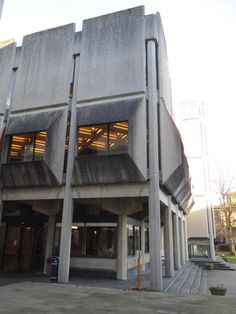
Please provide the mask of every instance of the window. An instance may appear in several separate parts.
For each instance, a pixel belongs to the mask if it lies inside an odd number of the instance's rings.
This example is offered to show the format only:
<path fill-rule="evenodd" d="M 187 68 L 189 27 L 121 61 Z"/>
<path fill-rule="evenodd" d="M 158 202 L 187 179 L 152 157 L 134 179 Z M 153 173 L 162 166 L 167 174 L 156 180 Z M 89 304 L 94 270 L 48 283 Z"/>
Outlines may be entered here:
<path fill-rule="evenodd" d="M 30 161 L 35 160 L 40 160 L 44 158 L 47 132 L 45 131 L 40 131 L 40 132 L 12 135 L 10 138 L 10 148 L 8 158 L 8 162 Z"/>
<path fill-rule="evenodd" d="M 145 253 L 149 253 L 149 229 L 147 228 L 145 228 Z"/>
<path fill-rule="evenodd" d="M 90 227 L 72 226 L 71 247 L 71 257 L 101 257 L 114 258 L 116 255 L 116 227 Z M 60 242 L 60 238 L 61 228 L 57 226 L 56 231 L 54 245 L 54 254 L 59 255 Z"/>
<path fill-rule="evenodd" d="M 128 256 L 135 255 L 134 246 L 134 229 L 132 225 L 128 225 L 127 229 L 128 243 L 128 248 L 127 246 L 128 251 L 128 253 L 127 251 Z"/>
<path fill-rule="evenodd" d="M 122 122 L 119 122 L 103 124 L 88 126 L 79 127 L 78 134 L 78 156 L 85 155 L 109 155 L 113 154 L 126 153 L 128 150 L 128 124 L 127 120 Z"/>

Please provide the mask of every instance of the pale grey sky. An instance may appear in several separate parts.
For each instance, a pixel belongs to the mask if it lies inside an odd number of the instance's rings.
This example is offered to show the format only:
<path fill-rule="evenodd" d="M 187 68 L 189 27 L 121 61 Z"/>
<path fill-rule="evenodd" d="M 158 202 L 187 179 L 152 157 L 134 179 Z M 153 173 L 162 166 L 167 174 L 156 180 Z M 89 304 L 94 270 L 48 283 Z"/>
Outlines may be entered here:
<path fill-rule="evenodd" d="M 231 173 L 236 177 L 236 145 L 234 144 L 236 131 L 236 98 L 235 94 L 236 58 L 236 0 L 118 0 L 85 0 L 5 0 L 0 27 L 0 41 L 10 38 L 15 38 L 20 46 L 23 35 L 53 27 L 73 22 L 77 23 L 77 31 L 82 29 L 82 20 L 88 18 L 140 5 L 145 5 L 146 14 L 160 12 L 162 19 L 168 47 L 170 71 L 172 81 L 174 105 L 181 101 L 196 99 L 204 101 L 208 109 L 208 144 L 211 160 L 222 164 L 231 169 Z"/>

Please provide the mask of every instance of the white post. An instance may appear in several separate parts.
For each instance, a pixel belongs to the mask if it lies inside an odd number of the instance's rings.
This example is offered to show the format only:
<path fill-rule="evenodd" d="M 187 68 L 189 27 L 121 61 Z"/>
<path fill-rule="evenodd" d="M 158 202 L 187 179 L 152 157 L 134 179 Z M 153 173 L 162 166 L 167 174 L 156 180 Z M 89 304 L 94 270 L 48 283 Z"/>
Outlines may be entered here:
<path fill-rule="evenodd" d="M 185 263 L 185 252 L 184 254 L 185 249 L 184 240 L 183 228 L 183 224 L 182 211 L 181 213 L 181 217 L 179 219 L 179 226 L 180 242 L 180 253 L 181 265 L 184 265 Z"/>
<path fill-rule="evenodd" d="M 178 208 L 176 205 L 176 213 L 173 214 L 173 233 L 174 251 L 174 267 L 177 271 L 178 270 L 181 268 L 180 257 L 180 245 L 179 228 L 179 223 L 178 212 Z"/>
<path fill-rule="evenodd" d="M 188 245 L 187 230 L 187 226 L 186 219 L 184 219 L 183 223 L 184 229 L 184 233 L 185 249 L 185 257 L 186 263 L 189 259 L 188 250 Z"/>
<path fill-rule="evenodd" d="M 157 91 L 157 83 L 156 79 L 157 75 L 156 52 L 156 45 L 154 41 L 148 41 L 147 46 L 148 83 L 148 111 L 149 133 L 149 170 L 150 174 L 149 187 L 149 216 L 150 238 L 150 260 L 151 282 L 151 290 L 156 291 L 162 291 L 162 274 L 161 251 L 161 242 L 160 227 L 161 223 L 160 218 L 160 210 L 159 187 L 159 175 L 158 132 L 158 121 L 157 117 L 158 113 L 157 106 L 158 106 Z"/>
<path fill-rule="evenodd" d="M 122 214 L 118 216 L 118 237 L 117 256 L 117 279 L 122 280 L 126 280 L 127 278 L 127 215 L 122 215 Z"/>
<path fill-rule="evenodd" d="M 168 201 L 168 208 L 167 206 L 164 210 L 164 243 L 165 249 L 164 247 L 165 253 L 165 259 L 166 273 L 166 277 L 174 277 L 174 269 L 173 250 L 173 239 L 172 220 L 171 202 L 171 198 L 169 196 Z"/>

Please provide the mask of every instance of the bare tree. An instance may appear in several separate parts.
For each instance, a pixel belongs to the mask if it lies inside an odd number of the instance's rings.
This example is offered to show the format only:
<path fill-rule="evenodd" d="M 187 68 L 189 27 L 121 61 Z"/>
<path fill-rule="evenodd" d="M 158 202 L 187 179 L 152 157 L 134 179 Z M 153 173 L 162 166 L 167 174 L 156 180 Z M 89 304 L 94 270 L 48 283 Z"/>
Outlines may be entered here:
<path fill-rule="evenodd" d="M 219 197 L 219 204 L 216 208 L 220 222 L 223 226 L 223 231 L 225 228 L 226 234 L 226 238 L 228 239 L 228 243 L 230 248 L 230 251 L 232 255 L 236 255 L 234 239 L 232 229 L 232 227 L 234 223 L 234 216 L 236 213 L 236 200 L 233 196 L 234 194 L 232 188 L 232 186 L 234 178 L 231 177 L 227 175 L 225 175 L 225 172 L 221 170 L 223 169 L 218 168 L 218 179 L 216 180 L 218 199 Z"/>

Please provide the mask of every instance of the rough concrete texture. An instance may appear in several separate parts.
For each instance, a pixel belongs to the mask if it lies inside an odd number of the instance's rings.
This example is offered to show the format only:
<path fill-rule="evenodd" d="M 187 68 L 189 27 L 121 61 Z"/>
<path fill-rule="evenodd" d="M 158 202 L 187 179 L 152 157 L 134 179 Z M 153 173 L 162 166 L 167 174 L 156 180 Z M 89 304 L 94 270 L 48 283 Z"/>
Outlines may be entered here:
<path fill-rule="evenodd" d="M 17 111 L 62 104 L 68 103 L 70 84 L 72 78 L 73 60 L 73 55 L 75 35 L 75 24 L 69 24 L 64 26 L 59 27 L 28 35 L 24 37 L 23 42 L 13 97 L 12 112 Z"/>
<path fill-rule="evenodd" d="M 20 187 L 43 186 L 49 186 L 62 184 L 64 157 L 64 150 L 66 133 L 67 119 L 67 109 L 65 110 L 58 110 L 42 112 L 35 114 L 31 114 L 16 116 L 11 118 L 6 132 L 7 135 L 34 132 L 43 130 L 47 130 L 47 138 L 44 161 L 23 162 L 3 164 L 2 167 L 2 171 L 0 177 L 0 185 L 6 187 Z"/>
<path fill-rule="evenodd" d="M 109 101 L 87 105 L 79 105 L 77 109 L 77 122 L 79 126 L 97 124 L 101 124 L 109 122 L 128 121 L 129 127 L 128 150 L 129 156 L 110 156 L 94 158 L 90 158 L 86 160 L 81 157 L 79 157 L 75 165 L 74 183 L 83 184 L 107 183 L 122 182 L 137 182 L 146 180 L 147 174 L 147 156 L 146 152 L 147 146 L 142 144 L 146 142 L 146 111 L 145 102 L 143 97 L 133 97 L 115 101 Z M 118 172 L 119 167 L 114 165 L 115 161 L 120 163 L 121 168 Z M 127 161 L 127 166 L 121 160 Z M 78 174 L 80 177 L 76 178 Z"/>
<path fill-rule="evenodd" d="M 161 143 L 160 147 L 161 165 L 162 174 L 161 183 L 167 188 L 170 193 L 174 195 L 179 204 L 185 207 L 189 198 L 191 197 L 191 189 L 187 159 L 184 155 L 183 146 L 180 134 L 173 121 L 169 113 L 164 105 L 160 105 L 160 132 L 161 134 L 160 139 Z M 181 190 L 179 188 L 181 184 Z"/>
<path fill-rule="evenodd" d="M 42 160 L 36 160 L 38 161 L 25 162 L 1 164 L 0 183 L 0 187 L 7 187 L 11 188 L 16 187 L 24 187 L 47 186 L 52 186 L 59 185 L 59 183 L 46 163 Z"/>
<path fill-rule="evenodd" d="M 128 154 L 101 156 L 80 157 L 76 159 L 74 164 L 73 179 L 73 185 L 78 185 L 97 184 L 108 183 L 131 182 L 139 182 L 145 181 L 145 179 L 140 172 L 131 158 Z"/>
<path fill-rule="evenodd" d="M 142 291 L 127 291 L 108 289 L 101 289 L 71 285 L 48 284 L 36 283 L 27 283 L 22 283 L 5 286 L 0 288 L 1 313 L 20 313 L 24 314 L 29 313 L 87 313 L 137 313 L 186 313 L 190 314 L 235 313 L 236 299 L 227 297 L 195 296 L 186 295 L 178 296 L 170 294 Z"/>
<path fill-rule="evenodd" d="M 119 95 L 141 92 L 145 92 L 145 27 L 144 6 L 134 8 L 86 20 L 83 23 L 78 86 L 78 101 L 80 102 L 88 100 L 114 96 Z"/>
<path fill-rule="evenodd" d="M 166 42 L 162 24 L 161 17 L 159 13 L 156 14 L 157 20 L 158 27 L 157 25 L 158 33 L 158 61 L 159 77 L 161 78 L 159 81 L 159 88 L 160 98 L 161 100 L 165 105 L 170 115 L 172 116 L 172 101 L 171 82 L 169 72 L 168 58 Z"/>
<path fill-rule="evenodd" d="M 17 44 L 13 43 L 1 49 L 0 50 L 0 113 L 3 114 L 5 110 L 8 93 L 8 89 L 13 66 L 15 53 L 16 49 L 16 45 Z M 0 10 L 1 12 L 1 7 Z"/>

